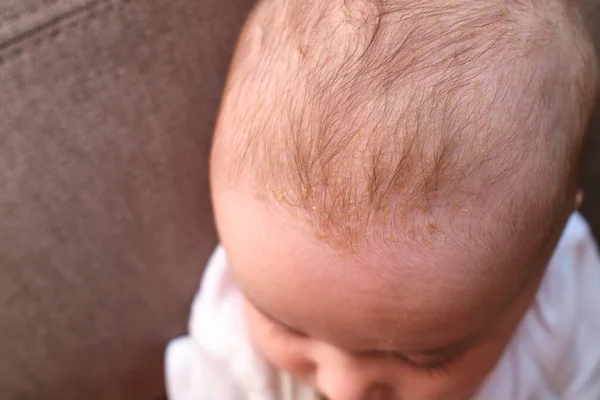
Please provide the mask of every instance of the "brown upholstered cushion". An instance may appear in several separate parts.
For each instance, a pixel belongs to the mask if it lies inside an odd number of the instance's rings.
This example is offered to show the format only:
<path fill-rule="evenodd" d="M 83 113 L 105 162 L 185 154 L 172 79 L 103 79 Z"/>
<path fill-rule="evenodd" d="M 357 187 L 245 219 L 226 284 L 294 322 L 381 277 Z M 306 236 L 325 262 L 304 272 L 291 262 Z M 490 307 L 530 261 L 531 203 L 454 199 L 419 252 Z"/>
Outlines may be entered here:
<path fill-rule="evenodd" d="M 150 400 L 163 394 L 162 355 L 167 339 L 184 332 L 189 305 L 208 255 L 216 241 L 210 210 L 207 179 L 207 159 L 210 137 L 228 62 L 238 30 L 252 2 L 247 0 L 3 0 L 0 4 L 0 400 L 88 400 L 103 399 Z"/>

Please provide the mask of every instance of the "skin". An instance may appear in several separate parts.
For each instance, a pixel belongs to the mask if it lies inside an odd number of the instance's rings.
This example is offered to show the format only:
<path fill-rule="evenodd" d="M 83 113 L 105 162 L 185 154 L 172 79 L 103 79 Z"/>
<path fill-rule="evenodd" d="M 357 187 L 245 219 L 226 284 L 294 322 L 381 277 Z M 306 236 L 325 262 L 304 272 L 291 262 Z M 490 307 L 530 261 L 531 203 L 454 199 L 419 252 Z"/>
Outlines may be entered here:
<path fill-rule="evenodd" d="M 233 187 L 213 169 L 213 196 L 217 226 L 236 278 L 245 295 L 248 327 L 254 346 L 267 361 L 311 385 L 326 398 L 333 400 L 393 399 L 412 400 L 459 400 L 471 397 L 495 365 L 535 295 L 546 264 L 558 239 L 563 225 L 559 226 L 544 245 L 528 252 L 527 237 L 513 238 L 512 242 L 505 242 L 506 233 L 485 222 L 483 210 L 457 216 L 441 209 L 436 219 L 441 234 L 428 245 L 401 241 L 383 246 L 376 246 L 367 237 L 355 252 L 339 251 L 328 246 L 317 238 L 307 222 L 286 212 L 280 206 L 256 197 L 253 188 L 241 184 Z M 455 238 L 460 230 L 504 241 L 506 253 L 491 257 L 483 246 L 457 245 Z M 574 207 L 566 207 L 558 221 L 565 222 Z"/>

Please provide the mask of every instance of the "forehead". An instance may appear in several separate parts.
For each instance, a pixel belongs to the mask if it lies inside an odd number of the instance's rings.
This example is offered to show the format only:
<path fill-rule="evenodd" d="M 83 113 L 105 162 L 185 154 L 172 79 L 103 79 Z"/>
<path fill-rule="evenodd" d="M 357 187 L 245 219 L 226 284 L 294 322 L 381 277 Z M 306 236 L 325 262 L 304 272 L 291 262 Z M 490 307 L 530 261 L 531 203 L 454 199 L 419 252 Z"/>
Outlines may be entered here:
<path fill-rule="evenodd" d="M 492 266 L 489 258 L 474 246 L 472 251 L 466 251 L 449 240 L 441 240 L 436 246 L 367 246 L 354 253 L 342 253 L 323 244 L 297 219 L 285 217 L 264 203 L 238 193 L 234 196 L 217 196 L 215 207 L 220 234 L 236 276 L 245 293 L 256 305 L 287 325 L 348 348 L 379 348 L 383 346 L 422 347 L 435 346 L 441 342 L 460 341 L 482 330 L 507 307 L 516 296 L 526 277 L 518 272 L 523 270 L 502 265 L 502 259 Z"/>

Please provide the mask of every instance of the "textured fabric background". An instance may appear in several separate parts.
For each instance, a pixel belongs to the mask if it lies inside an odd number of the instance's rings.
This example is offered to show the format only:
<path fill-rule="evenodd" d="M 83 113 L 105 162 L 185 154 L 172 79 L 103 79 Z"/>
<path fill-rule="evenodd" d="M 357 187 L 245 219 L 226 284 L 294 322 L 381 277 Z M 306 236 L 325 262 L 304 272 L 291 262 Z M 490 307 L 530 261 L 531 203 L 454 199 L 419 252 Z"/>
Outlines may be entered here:
<path fill-rule="evenodd" d="M 251 1 L 233 0 L 1 0 L 0 5 L 0 400 L 151 400 L 164 393 L 162 359 L 166 340 L 184 332 L 191 299 L 208 255 L 216 242 L 210 211 L 207 178 L 207 158 L 212 128 L 233 44 Z"/>
<path fill-rule="evenodd" d="M 151 400 L 163 394 L 162 355 L 166 341 L 184 331 L 189 305 L 206 259 L 216 241 L 210 213 L 206 167 L 211 132 L 232 46 L 252 0 L 0 0 L 0 400 Z M 591 136 L 584 177 L 587 194 L 585 210 L 598 234 L 600 225 L 600 123 Z M 583 0 L 587 16 L 600 39 L 600 9 L 598 0 Z"/>

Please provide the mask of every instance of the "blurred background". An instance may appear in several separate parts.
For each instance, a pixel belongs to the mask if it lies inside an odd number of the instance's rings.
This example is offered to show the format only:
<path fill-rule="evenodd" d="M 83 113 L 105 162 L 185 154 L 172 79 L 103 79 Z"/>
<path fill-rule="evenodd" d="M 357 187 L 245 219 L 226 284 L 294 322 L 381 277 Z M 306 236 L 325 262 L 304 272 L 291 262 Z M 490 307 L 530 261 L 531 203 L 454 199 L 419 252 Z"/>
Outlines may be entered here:
<path fill-rule="evenodd" d="M 583 212 L 591 224 L 597 239 L 600 234 L 600 102 L 598 102 L 596 108 L 594 120 L 588 138 L 588 148 L 584 163 L 584 167 L 582 179 L 585 192 L 585 200 L 582 209 Z M 580 0 L 582 4 L 582 12 L 587 22 L 595 42 L 597 54 L 600 54 L 600 0 Z"/>
<path fill-rule="evenodd" d="M 185 332 L 188 310 L 206 259 L 216 243 L 208 195 L 207 158 L 214 121 L 229 61 L 238 31 L 253 2 L 248 0 L 0 0 L 0 400 L 157 400 L 164 395 L 162 356 L 167 340 Z M 599 117 L 591 131 L 583 178 L 586 196 L 583 208 L 596 233 L 600 233 L 600 121 Z M 600 46 L 600 7 L 597 0 L 581 0 L 582 10 Z"/>

